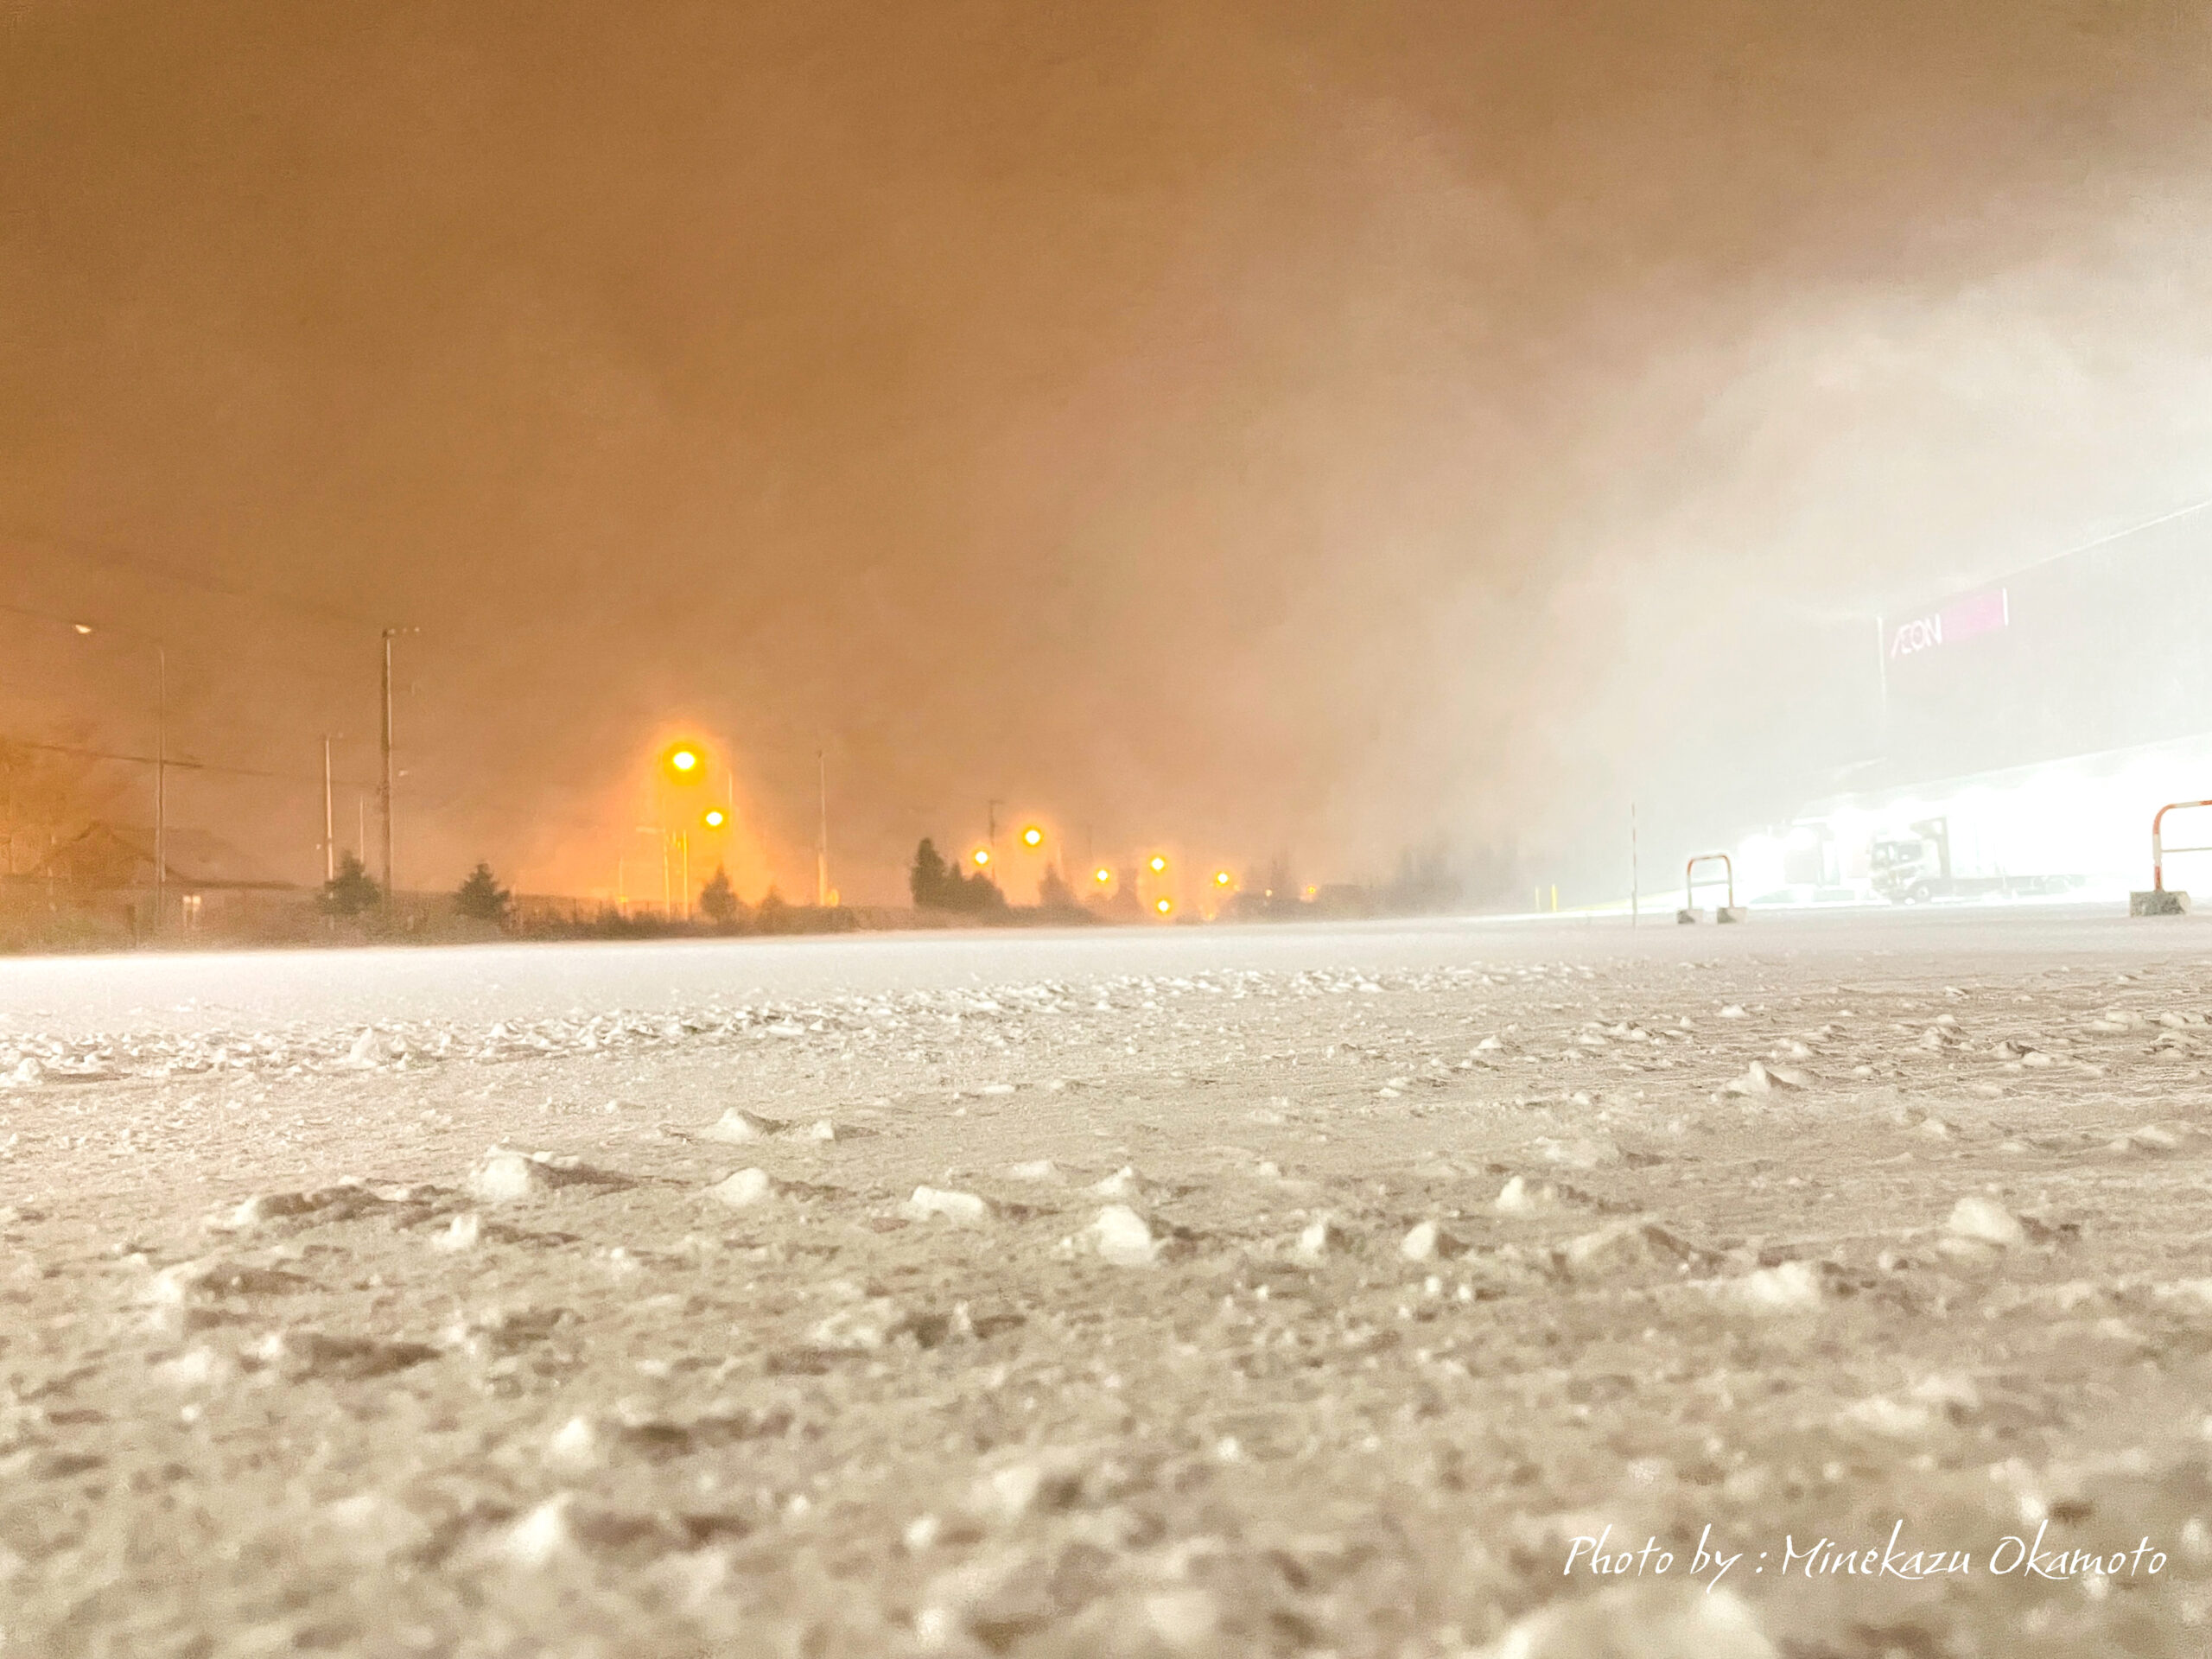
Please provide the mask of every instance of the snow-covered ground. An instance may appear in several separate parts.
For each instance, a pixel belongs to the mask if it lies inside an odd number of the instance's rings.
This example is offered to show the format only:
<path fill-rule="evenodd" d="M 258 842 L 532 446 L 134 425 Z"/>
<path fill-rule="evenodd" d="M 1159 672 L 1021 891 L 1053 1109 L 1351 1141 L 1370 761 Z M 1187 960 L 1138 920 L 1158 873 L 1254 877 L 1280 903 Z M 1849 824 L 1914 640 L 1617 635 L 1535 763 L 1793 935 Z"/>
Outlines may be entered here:
<path fill-rule="evenodd" d="M 0 1655 L 1238 1654 L 1846 1656 L 2202 1653 L 2212 1640 L 2211 933 L 2197 925 L 2041 910 L 1765 917 L 1735 930 L 1566 921 L 112 958 L 0 965 Z"/>

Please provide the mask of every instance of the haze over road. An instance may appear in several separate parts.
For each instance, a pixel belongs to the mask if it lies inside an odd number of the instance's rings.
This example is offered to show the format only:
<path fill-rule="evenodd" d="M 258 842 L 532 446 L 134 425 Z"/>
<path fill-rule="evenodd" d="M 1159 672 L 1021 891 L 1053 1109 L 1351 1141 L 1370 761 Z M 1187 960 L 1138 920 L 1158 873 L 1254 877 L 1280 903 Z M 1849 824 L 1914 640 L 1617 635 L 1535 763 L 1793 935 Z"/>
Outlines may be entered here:
<path fill-rule="evenodd" d="M 681 1009 L 710 999 L 933 989 L 1071 976 L 1191 973 L 1215 968 L 1289 971 L 1353 964 L 1377 969 L 1432 968 L 1471 959 L 1731 960 L 1771 952 L 1878 952 L 1902 948 L 1934 953 L 1933 961 L 1970 961 L 1987 948 L 2152 955 L 2198 937 L 2193 924 L 2145 930 L 2098 907 L 1976 907 L 1955 910 L 1760 915 L 1741 929 L 1678 929 L 1659 907 L 1635 931 L 1622 918 L 1430 918 L 1318 925 L 925 933 L 625 944 L 494 944 L 472 948 L 172 953 L 0 959 L 0 1032 L 201 1031 L 241 1021 L 340 1023 L 444 1015 L 489 1021 L 590 1011 Z"/>

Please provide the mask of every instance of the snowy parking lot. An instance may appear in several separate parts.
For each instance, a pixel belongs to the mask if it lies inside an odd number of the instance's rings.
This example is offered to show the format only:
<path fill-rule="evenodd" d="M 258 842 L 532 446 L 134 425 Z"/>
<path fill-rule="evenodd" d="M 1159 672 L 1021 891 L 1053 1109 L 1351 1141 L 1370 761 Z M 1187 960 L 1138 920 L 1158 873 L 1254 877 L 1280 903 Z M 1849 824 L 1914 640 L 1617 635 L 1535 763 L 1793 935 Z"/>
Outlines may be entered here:
<path fill-rule="evenodd" d="M 0 1655 L 1285 1654 L 1836 1659 L 2202 1653 L 2212 1641 L 2212 936 L 2196 924 L 2044 909 L 1763 916 L 1732 930 L 1560 920 L 7 961 L 0 983 Z"/>

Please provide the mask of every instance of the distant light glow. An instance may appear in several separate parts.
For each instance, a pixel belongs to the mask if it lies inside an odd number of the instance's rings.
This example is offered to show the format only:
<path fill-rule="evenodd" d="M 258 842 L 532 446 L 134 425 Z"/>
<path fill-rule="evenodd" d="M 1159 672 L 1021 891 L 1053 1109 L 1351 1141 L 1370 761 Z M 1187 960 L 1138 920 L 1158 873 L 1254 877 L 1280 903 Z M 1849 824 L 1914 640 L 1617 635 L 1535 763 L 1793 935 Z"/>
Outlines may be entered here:
<path fill-rule="evenodd" d="M 1154 907 L 1159 913 L 1166 915 L 1171 912 L 1173 909 L 1172 900 L 1163 896 L 1156 900 Z"/>
<path fill-rule="evenodd" d="M 701 758 L 696 751 L 688 747 L 681 747 L 672 751 L 668 757 L 668 763 L 671 769 L 679 774 L 690 774 L 701 766 Z"/>
<path fill-rule="evenodd" d="M 710 809 L 703 815 L 703 822 L 709 829 L 719 829 L 726 823 L 726 814 L 720 809 Z"/>
<path fill-rule="evenodd" d="M 1156 855 L 1149 861 L 1149 867 L 1154 874 L 1165 872 L 1167 862 L 1164 855 Z"/>
<path fill-rule="evenodd" d="M 1025 845 L 1032 849 L 1039 847 L 1044 838 L 1042 830 L 1032 825 L 1023 830 L 1020 837 Z"/>
<path fill-rule="evenodd" d="M 1226 887 L 1230 884 L 1231 877 L 1228 871 L 1217 871 L 1215 875 L 1214 880 L 1217 886 Z"/>
<path fill-rule="evenodd" d="M 93 632 L 90 625 L 79 623 L 72 625 L 75 632 L 80 635 L 88 635 Z"/>
<path fill-rule="evenodd" d="M 988 866 L 991 861 L 991 855 L 988 849 L 978 848 L 971 855 L 973 861 L 978 868 Z"/>
<path fill-rule="evenodd" d="M 1111 881 L 1111 870 L 1105 867 L 1101 867 L 1094 872 L 1094 880 L 1103 885 Z"/>

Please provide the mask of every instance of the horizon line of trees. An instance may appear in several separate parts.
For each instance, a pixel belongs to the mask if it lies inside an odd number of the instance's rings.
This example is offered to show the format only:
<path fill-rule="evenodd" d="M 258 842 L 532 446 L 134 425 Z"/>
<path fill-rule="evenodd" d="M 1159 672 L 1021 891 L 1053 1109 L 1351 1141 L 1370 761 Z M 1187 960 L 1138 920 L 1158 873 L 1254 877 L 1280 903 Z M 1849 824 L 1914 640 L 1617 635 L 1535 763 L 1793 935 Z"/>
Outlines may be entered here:
<path fill-rule="evenodd" d="M 987 870 L 978 868 L 973 874 L 964 874 L 957 864 L 950 864 L 936 849 L 932 838 L 924 837 L 918 844 L 909 876 L 910 893 L 915 907 L 957 913 L 975 914 L 1007 908 L 1006 897 Z"/>

